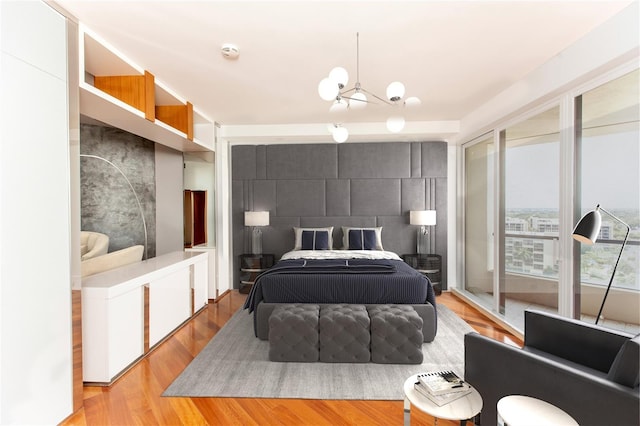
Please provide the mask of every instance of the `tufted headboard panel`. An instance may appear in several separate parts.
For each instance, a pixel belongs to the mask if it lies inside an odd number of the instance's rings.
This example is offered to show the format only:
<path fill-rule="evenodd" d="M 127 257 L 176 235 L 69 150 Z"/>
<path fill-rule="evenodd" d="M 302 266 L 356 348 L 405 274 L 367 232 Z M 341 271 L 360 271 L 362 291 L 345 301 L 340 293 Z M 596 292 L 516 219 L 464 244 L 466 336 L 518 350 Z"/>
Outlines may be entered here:
<path fill-rule="evenodd" d="M 333 226 L 334 248 L 342 248 L 342 226 L 368 227 L 383 226 L 382 239 L 384 248 L 402 255 L 416 252 L 416 226 L 409 225 L 409 210 L 437 210 L 437 225 L 431 228 L 431 253 L 440 254 L 446 266 L 447 242 L 447 142 L 395 142 L 390 143 L 302 144 L 272 145 L 240 145 L 232 147 L 232 194 L 234 271 L 236 271 L 233 288 L 238 288 L 238 254 L 251 252 L 250 234 L 244 224 L 244 210 L 270 211 L 270 226 L 263 228 L 263 253 L 274 253 L 277 258 L 294 247 L 293 227 L 320 227 Z M 446 288 L 446 267 L 442 267 L 443 288 Z"/>

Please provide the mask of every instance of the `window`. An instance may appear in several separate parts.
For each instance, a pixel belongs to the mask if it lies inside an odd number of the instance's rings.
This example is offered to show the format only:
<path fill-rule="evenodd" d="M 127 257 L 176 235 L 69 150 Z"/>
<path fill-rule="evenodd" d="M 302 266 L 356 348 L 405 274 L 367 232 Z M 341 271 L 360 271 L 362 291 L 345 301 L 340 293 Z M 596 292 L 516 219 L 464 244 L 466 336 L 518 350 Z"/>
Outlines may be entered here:
<path fill-rule="evenodd" d="M 631 229 L 628 242 L 621 257 L 603 313 L 605 324 L 607 319 L 623 323 L 638 322 L 638 308 L 640 296 L 640 201 L 639 197 L 640 167 L 640 91 L 639 87 L 640 71 L 636 70 L 587 92 L 577 99 L 579 131 L 578 146 L 579 189 L 579 196 L 582 213 L 593 210 L 598 204 L 628 224 Z M 603 212 L 601 233 L 597 242 L 594 246 L 580 245 L 580 282 L 579 287 L 581 312 L 584 317 L 595 317 L 599 308 L 619 253 L 626 228 Z"/>

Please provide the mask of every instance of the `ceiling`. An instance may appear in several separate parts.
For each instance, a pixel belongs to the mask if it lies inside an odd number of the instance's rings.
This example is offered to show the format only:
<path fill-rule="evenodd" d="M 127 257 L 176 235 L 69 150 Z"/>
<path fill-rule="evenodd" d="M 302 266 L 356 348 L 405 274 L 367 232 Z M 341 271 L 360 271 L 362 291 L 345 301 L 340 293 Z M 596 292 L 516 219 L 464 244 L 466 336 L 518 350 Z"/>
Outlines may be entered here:
<path fill-rule="evenodd" d="M 384 122 L 397 108 L 381 105 L 369 105 L 362 111 L 350 111 L 339 119 L 327 112 L 331 104 L 318 96 L 318 83 L 335 66 L 345 67 L 350 75 L 349 88 L 356 80 L 356 33 L 359 33 L 359 71 L 362 87 L 384 98 L 388 83 L 397 80 L 404 82 L 407 96 L 418 96 L 422 102 L 421 106 L 403 111 L 407 121 L 432 122 L 461 120 L 491 98 L 531 72 L 632 2 L 625 1 L 245 1 L 96 1 L 56 0 L 58 4 L 140 66 L 150 71 L 169 88 L 192 103 L 201 113 L 224 126 L 307 124 Z M 220 52 L 223 43 L 235 43 L 241 54 L 237 60 L 226 60 Z"/>

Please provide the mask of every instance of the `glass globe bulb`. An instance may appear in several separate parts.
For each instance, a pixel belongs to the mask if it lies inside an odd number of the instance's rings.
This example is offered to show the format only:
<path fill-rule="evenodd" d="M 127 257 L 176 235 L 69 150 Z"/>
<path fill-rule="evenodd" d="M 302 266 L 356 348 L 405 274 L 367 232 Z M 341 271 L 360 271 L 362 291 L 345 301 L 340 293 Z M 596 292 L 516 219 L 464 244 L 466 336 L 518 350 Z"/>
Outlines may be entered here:
<path fill-rule="evenodd" d="M 418 98 L 414 96 L 410 97 L 405 100 L 405 106 L 410 107 L 416 107 L 421 105 L 421 100 Z"/>
<path fill-rule="evenodd" d="M 325 78 L 320 81 L 318 88 L 318 93 L 322 99 L 327 101 L 334 100 L 338 94 L 339 89 L 335 82 L 329 78 Z"/>
<path fill-rule="evenodd" d="M 337 113 L 346 112 L 347 110 L 348 105 L 347 103 L 344 99 L 340 98 L 341 99 L 336 99 L 333 103 L 330 108 L 330 112 L 333 113 Z"/>
<path fill-rule="evenodd" d="M 347 72 L 344 68 L 340 67 L 335 67 L 330 71 L 329 75 L 329 79 L 333 80 L 337 84 L 340 89 L 345 87 L 348 82 L 349 77 Z"/>
<path fill-rule="evenodd" d="M 403 97 L 405 93 L 405 89 L 404 85 L 400 82 L 393 82 L 387 87 L 386 91 L 387 99 L 393 102 L 399 101 Z"/>
<path fill-rule="evenodd" d="M 332 131 L 334 141 L 338 143 L 342 143 L 346 141 L 348 138 L 349 134 L 347 129 L 341 126 L 337 126 L 333 129 L 333 133 Z"/>
<path fill-rule="evenodd" d="M 405 124 L 405 120 L 403 117 L 397 116 L 393 116 L 388 119 L 387 120 L 386 124 L 387 128 L 390 132 L 397 133 L 398 133 L 403 130 Z"/>
<path fill-rule="evenodd" d="M 351 98 L 349 104 L 350 108 L 355 109 L 362 109 L 366 107 L 367 103 L 367 98 L 365 94 L 361 92 L 356 92 L 349 98 Z"/>

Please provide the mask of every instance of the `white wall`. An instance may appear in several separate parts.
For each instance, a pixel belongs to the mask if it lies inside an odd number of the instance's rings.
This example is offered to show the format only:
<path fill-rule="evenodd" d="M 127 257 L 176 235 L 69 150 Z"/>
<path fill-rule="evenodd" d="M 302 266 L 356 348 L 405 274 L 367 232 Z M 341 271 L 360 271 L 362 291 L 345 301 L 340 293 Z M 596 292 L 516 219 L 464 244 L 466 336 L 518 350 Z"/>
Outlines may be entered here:
<path fill-rule="evenodd" d="M 72 413 L 72 369 L 71 314 L 69 160 L 67 108 L 67 64 L 65 19 L 43 2 L 0 2 L 1 36 L 0 85 L 0 136 L 0 327 L 0 424 L 57 424 Z"/>
<path fill-rule="evenodd" d="M 156 188 L 156 256 L 176 251 L 182 251 L 184 247 L 183 212 L 183 158 L 182 153 L 156 143 L 155 146 Z"/>

